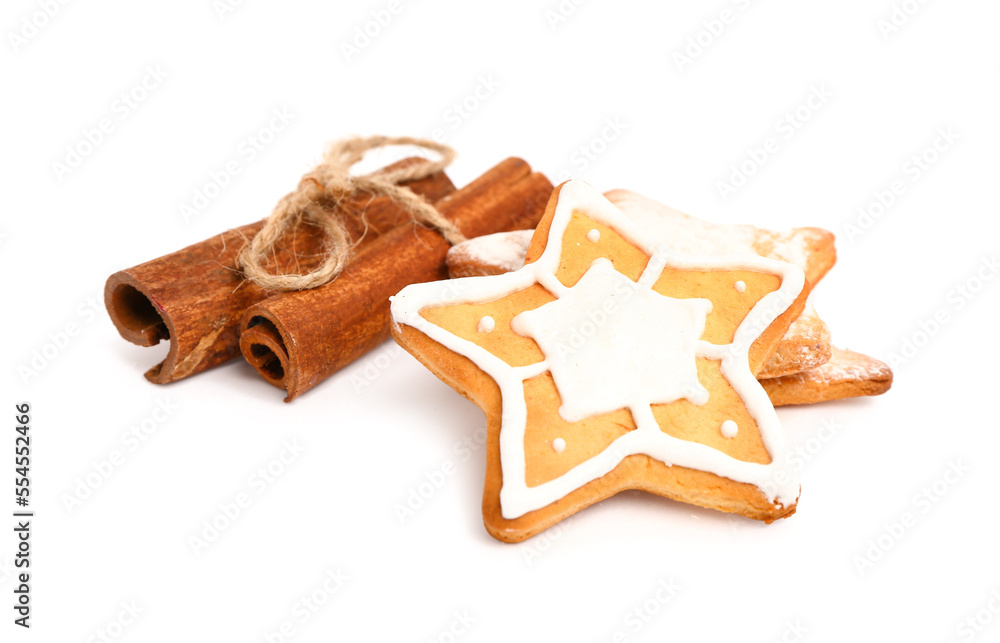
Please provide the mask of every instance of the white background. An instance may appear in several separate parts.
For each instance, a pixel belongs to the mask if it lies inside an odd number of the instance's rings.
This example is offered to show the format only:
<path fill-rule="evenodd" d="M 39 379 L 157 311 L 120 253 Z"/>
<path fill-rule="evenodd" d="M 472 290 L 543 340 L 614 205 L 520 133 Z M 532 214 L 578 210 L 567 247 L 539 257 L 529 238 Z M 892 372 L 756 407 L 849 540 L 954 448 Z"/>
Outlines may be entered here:
<path fill-rule="evenodd" d="M 211 0 L 172 3 L 70 2 L 45 21 L 38 1 L 8 0 L 0 16 L 3 134 L 0 180 L 4 436 L 0 498 L 13 511 L 13 404 L 27 399 L 33 405 L 33 629 L 13 628 L 13 518 L 0 519 L 2 640 L 88 641 L 105 629 L 115 641 L 261 641 L 290 623 L 293 641 L 368 640 L 618 640 L 995 640 L 999 631 L 997 525 L 996 325 L 1000 284 L 986 263 L 1000 250 L 996 197 L 1000 56 L 996 35 L 1000 6 L 989 1 L 906 3 L 906 23 L 887 35 L 878 26 L 894 13 L 892 1 L 647 3 L 593 0 L 580 6 L 552 3 L 403 2 L 376 36 L 351 56 L 343 49 L 389 2 L 320 3 L 248 1 L 221 15 Z M 771 227 L 822 226 L 838 234 L 839 262 L 815 295 L 837 343 L 887 360 L 917 342 L 895 366 L 895 387 L 884 397 L 780 410 L 791 443 L 809 448 L 798 514 L 770 527 L 634 492 L 620 495 L 519 546 L 496 543 L 481 526 L 482 449 L 463 459 L 459 445 L 485 425 L 481 413 L 390 344 L 290 404 L 239 360 L 169 387 L 150 385 L 141 374 L 165 355 L 165 347 L 137 348 L 118 337 L 99 302 L 107 275 L 264 216 L 318 159 L 326 141 L 352 134 L 429 135 L 438 128 L 460 154 L 450 173 L 460 186 L 506 156 L 519 155 L 557 181 L 572 173 L 602 189 L 629 188 L 706 219 Z M 404 523 L 393 508 L 448 460 L 456 472 Z M 252 501 L 207 549 L 195 553 L 190 541 L 241 492 Z M 779 146 L 736 192 L 723 199 L 718 186 L 769 137 Z M 209 205 L 186 219 L 180 209 L 233 159 L 242 169 Z M 285 441 L 297 441 L 304 450 L 261 494 L 251 475 L 281 454 Z M 268 124 L 275 108 L 295 116 L 252 161 L 239 148 Z M 82 503 L 67 504 L 82 482 L 117 451 L 124 461 Z M 67 174 L 56 167 L 106 117 L 111 131 Z M 789 135 L 779 121 L 805 103 L 814 87 L 832 95 Z M 174 409 L 134 451 L 122 435 L 151 417 L 160 402 Z M 125 114 L 118 97 L 141 83 L 150 68 L 165 78 Z M 911 159 L 933 145 L 941 128 L 959 135 L 926 168 L 916 173 Z M 906 191 L 875 219 L 858 218 L 897 179 Z M 71 324 L 78 332 L 33 374 L 23 370 Z M 332 596 L 321 590 L 327 571 L 348 577 Z M 310 613 L 298 601 L 316 592 L 326 603 Z M 142 613 L 120 628 L 123 602 Z M 817 438 L 822 423 L 841 428 L 831 440 Z M 969 471 L 940 483 L 951 463 Z M 966 299 L 956 289 L 967 284 L 979 292 Z M 979 615 L 981 633 L 962 622 Z M 881 559 L 859 571 L 859 557 Z M 941 497 L 919 499 L 936 484 Z M 456 615 L 475 621 L 463 632 Z"/>

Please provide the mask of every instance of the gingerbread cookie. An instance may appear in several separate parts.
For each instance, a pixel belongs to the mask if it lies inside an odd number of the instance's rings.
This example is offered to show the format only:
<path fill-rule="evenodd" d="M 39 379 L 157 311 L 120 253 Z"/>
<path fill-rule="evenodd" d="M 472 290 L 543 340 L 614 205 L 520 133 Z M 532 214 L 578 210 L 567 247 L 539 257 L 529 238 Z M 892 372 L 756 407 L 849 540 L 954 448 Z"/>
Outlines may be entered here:
<path fill-rule="evenodd" d="M 487 469 L 482 510 L 488 532 L 502 541 L 515 542 L 529 537 L 585 507 L 625 489 L 641 489 L 673 499 L 769 522 L 795 513 L 799 492 L 797 470 L 788 466 L 787 447 L 774 410 L 754 375 L 804 306 L 806 287 L 803 271 L 797 266 L 756 256 L 721 257 L 680 255 L 653 238 L 589 185 L 573 180 L 556 189 L 528 249 L 526 266 L 514 272 L 408 286 L 392 299 L 393 337 L 430 370 L 482 409 L 487 419 Z"/>
<path fill-rule="evenodd" d="M 774 406 L 806 404 L 857 397 L 881 395 L 891 388 L 893 377 L 891 369 L 883 362 L 859 353 L 834 347 L 832 351 L 832 358 L 822 366 L 806 371 L 772 379 L 760 380 Z"/>

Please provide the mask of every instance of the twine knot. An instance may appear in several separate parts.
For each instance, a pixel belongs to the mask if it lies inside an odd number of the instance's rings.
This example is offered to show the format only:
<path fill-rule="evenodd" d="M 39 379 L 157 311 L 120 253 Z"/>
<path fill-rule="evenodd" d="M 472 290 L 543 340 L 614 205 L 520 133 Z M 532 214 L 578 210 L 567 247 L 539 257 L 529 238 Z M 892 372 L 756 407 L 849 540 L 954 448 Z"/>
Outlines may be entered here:
<path fill-rule="evenodd" d="M 267 290 L 290 291 L 314 288 L 330 282 L 344 270 L 350 258 L 353 242 L 341 215 L 335 210 L 331 212 L 319 205 L 321 200 L 339 202 L 360 192 L 388 196 L 412 216 L 413 220 L 430 226 L 437 230 L 453 245 L 466 240 L 460 230 L 425 199 L 400 183 L 423 179 L 442 170 L 452 162 L 456 153 L 451 147 L 428 140 L 410 137 L 373 136 L 347 138 L 329 145 L 322 163 L 302 177 L 296 189 L 281 199 L 260 231 L 238 254 L 237 264 L 247 278 Z M 328 252 L 323 262 L 313 270 L 304 274 L 271 274 L 264 266 L 266 258 L 272 254 L 283 236 L 295 228 L 301 220 L 320 227 L 329 238 Z M 369 150 L 394 145 L 412 145 L 435 152 L 441 157 L 437 161 L 358 176 L 351 175 L 350 170 Z"/>

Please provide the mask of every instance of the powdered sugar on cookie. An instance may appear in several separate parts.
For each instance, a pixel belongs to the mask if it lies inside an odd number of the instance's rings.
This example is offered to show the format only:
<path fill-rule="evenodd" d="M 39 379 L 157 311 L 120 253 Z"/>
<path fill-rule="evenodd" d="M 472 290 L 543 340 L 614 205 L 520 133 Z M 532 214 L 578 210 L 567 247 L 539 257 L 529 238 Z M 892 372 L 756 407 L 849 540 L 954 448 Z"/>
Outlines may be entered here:
<path fill-rule="evenodd" d="M 502 232 L 474 238 L 457 245 L 450 249 L 448 257 L 449 264 L 456 262 L 462 263 L 471 262 L 493 266 L 506 272 L 517 270 L 523 266 L 526 252 L 534 230 L 523 231 Z"/>

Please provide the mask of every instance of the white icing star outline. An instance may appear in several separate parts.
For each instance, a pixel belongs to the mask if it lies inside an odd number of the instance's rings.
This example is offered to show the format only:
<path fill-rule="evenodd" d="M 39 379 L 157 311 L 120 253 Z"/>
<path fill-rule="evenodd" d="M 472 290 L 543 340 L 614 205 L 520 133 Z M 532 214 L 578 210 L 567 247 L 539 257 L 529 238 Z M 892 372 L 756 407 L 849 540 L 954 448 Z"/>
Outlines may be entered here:
<path fill-rule="evenodd" d="M 787 447 L 779 420 L 766 394 L 749 368 L 749 350 L 760 334 L 795 302 L 805 284 L 804 272 L 798 266 L 761 257 L 719 257 L 679 255 L 669 251 L 669 239 L 655 248 L 645 231 L 587 183 L 572 179 L 561 186 L 544 251 L 537 261 L 513 272 L 495 276 L 473 277 L 410 285 L 390 300 L 394 323 L 408 325 L 453 351 L 467 357 L 497 382 L 502 396 L 500 443 L 502 482 L 500 501 L 503 519 L 513 519 L 546 506 L 613 470 L 626 456 L 643 453 L 666 464 L 702 470 L 736 481 L 756 485 L 771 502 L 786 506 L 796 503 L 799 491 L 798 471 L 788 465 Z M 562 251 L 562 240 L 575 210 L 614 230 L 650 258 L 637 284 L 652 288 L 664 269 L 697 270 L 748 270 L 773 274 L 781 278 L 781 287 L 761 298 L 738 326 L 731 344 L 717 345 L 699 339 L 698 355 L 720 361 L 722 372 L 755 421 L 771 461 L 768 465 L 738 460 L 706 445 L 677 438 L 661 431 L 650 407 L 630 408 L 637 428 L 617 438 L 604 451 L 577 465 L 559 477 L 533 487 L 527 487 L 524 445 L 527 417 L 523 381 L 547 372 L 547 361 L 515 368 L 484 348 L 426 320 L 419 312 L 429 307 L 490 302 L 538 283 L 557 298 L 568 289 L 556 277 Z"/>

